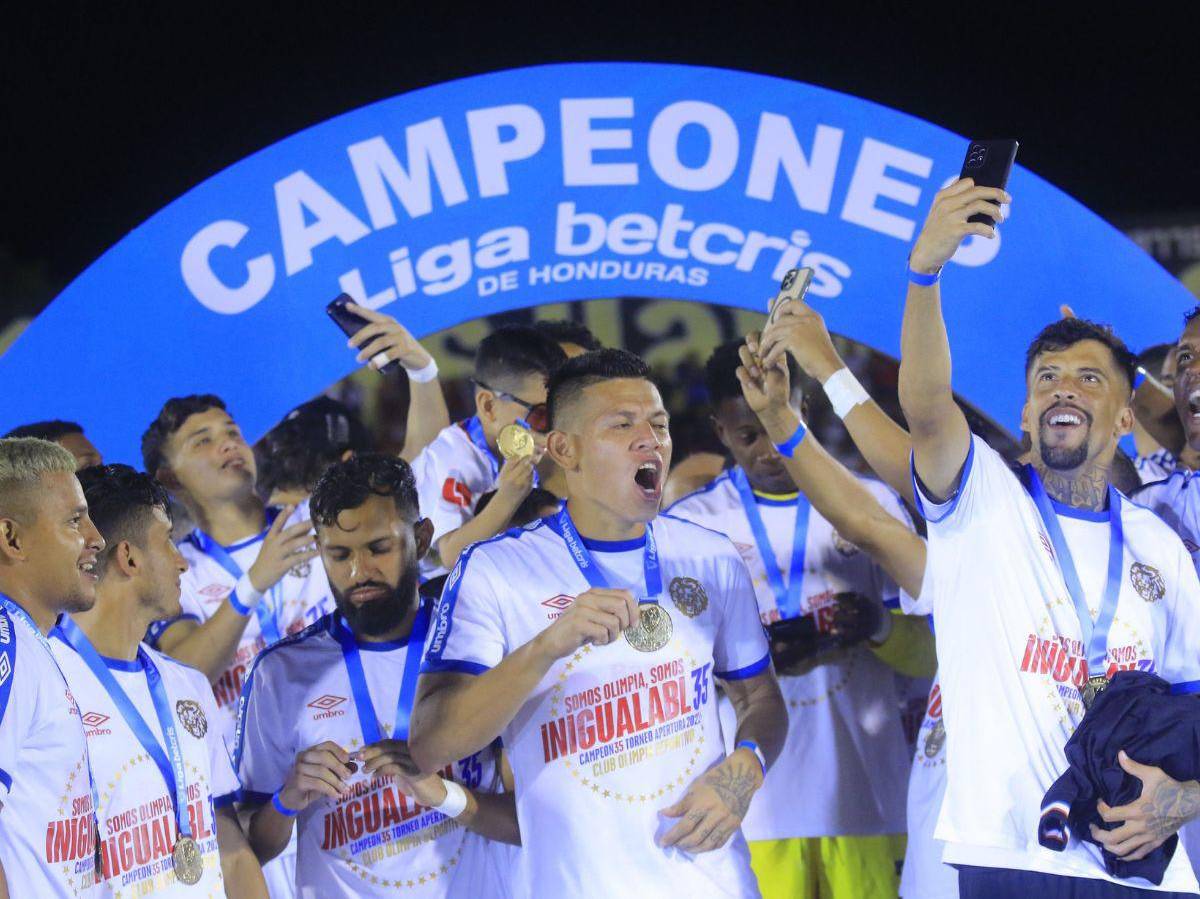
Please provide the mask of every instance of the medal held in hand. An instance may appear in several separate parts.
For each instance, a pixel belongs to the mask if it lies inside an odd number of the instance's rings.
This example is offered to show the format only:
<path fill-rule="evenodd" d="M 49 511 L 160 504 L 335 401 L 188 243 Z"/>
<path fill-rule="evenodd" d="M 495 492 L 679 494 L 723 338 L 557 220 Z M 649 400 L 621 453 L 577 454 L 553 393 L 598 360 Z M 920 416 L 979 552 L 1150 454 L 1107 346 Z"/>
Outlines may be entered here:
<path fill-rule="evenodd" d="M 656 602 L 646 602 L 639 605 L 639 624 L 624 631 L 625 640 L 635 649 L 641 652 L 654 652 L 666 646 L 673 633 L 673 624 L 669 612 Z"/>
<path fill-rule="evenodd" d="M 1085 710 L 1091 708 L 1099 694 L 1108 686 L 1108 680 L 1104 675 L 1090 677 L 1082 690 L 1082 700 Z"/>
<path fill-rule="evenodd" d="M 498 435 L 497 442 L 501 455 L 507 460 L 527 457 L 533 455 L 535 447 L 532 432 L 528 429 L 516 423 L 511 423 L 503 428 Z"/>
<path fill-rule="evenodd" d="M 203 859 L 197 843 L 192 838 L 181 835 L 177 840 L 172 853 L 175 874 L 178 881 L 186 885 L 194 885 L 200 881 L 203 873 Z"/>

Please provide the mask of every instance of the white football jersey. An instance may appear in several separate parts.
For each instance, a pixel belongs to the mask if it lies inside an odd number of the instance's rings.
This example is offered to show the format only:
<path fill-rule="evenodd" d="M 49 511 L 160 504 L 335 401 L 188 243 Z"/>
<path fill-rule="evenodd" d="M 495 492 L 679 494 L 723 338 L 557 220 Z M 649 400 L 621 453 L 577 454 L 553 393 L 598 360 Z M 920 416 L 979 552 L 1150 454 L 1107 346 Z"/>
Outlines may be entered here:
<path fill-rule="evenodd" d="M 769 656 L 746 567 L 726 537 L 689 522 L 662 515 L 652 523 L 663 586 L 662 606 L 673 621 L 670 641 L 658 651 L 640 652 L 623 639 L 607 646 L 587 646 L 554 664 L 501 735 L 514 771 L 523 848 L 513 859 L 512 892 L 518 896 L 609 897 L 628 894 L 751 897 L 759 895 L 741 832 L 722 849 L 693 856 L 655 844 L 675 823 L 658 812 L 678 801 L 692 783 L 724 758 L 713 680 L 751 677 L 769 670 Z M 431 626 L 424 671 L 481 673 L 538 635 L 590 587 L 563 540 L 546 519 L 473 546 L 460 559 L 445 586 Z M 627 541 L 583 541 L 610 585 L 645 597 L 644 538 Z"/>
<path fill-rule="evenodd" d="M 1166 449 L 1161 449 L 1148 456 L 1137 456 L 1134 460 L 1134 465 L 1142 484 L 1150 484 L 1168 477 L 1178 469 L 1178 459 Z"/>
<path fill-rule="evenodd" d="M 301 899 L 396 895 L 398 891 L 421 897 L 487 897 L 504 895 L 497 858 L 502 849 L 402 793 L 391 776 L 368 777 L 361 770 L 350 778 L 348 795 L 339 800 L 320 799 L 301 811 L 297 819 L 296 888 Z M 263 803 L 282 787 L 298 753 L 324 741 L 332 741 L 351 753 L 364 746 L 356 701 L 336 632 L 347 628 L 339 615 L 333 614 L 262 652 L 245 687 L 235 760 L 246 800 Z M 366 684 L 383 734 L 393 733 L 407 654 L 423 648 L 398 641 L 387 643 L 358 643 Z M 481 792 L 498 790 L 497 751 L 491 748 L 460 761 L 440 774 Z"/>
<path fill-rule="evenodd" d="M 300 631 L 333 609 L 333 600 L 321 559 L 317 557 L 293 567 L 262 598 L 263 613 L 272 623 L 279 637 Z M 203 549 L 204 540 L 193 533 L 179 543 L 179 548 L 190 566 L 181 579 L 181 615 L 172 621 L 156 623 L 148 638 L 151 643 L 174 621 L 184 619 L 202 623 L 213 616 L 239 580 Z M 218 712 L 214 725 L 225 740 L 231 755 L 239 699 L 245 677 L 259 652 L 271 642 L 260 623 L 260 613 L 256 610 L 250 614 L 233 660 L 212 685 Z M 256 536 L 224 549 L 242 572 L 248 571 L 256 560 L 266 534 L 265 530 Z M 287 522 L 287 526 L 309 519 L 309 507 L 306 501 L 299 504 Z"/>
<path fill-rule="evenodd" d="M 99 790 L 104 895 L 189 897 L 197 893 L 223 895 L 224 887 L 217 844 L 215 808 L 232 803 L 239 786 L 222 738 L 211 724 L 218 719 L 210 687 L 202 673 L 145 647 L 162 679 L 180 743 L 187 778 L 188 814 L 192 837 L 203 855 L 203 878 L 191 887 L 176 880 L 171 855 L 176 839 L 175 799 L 153 759 L 147 754 L 106 689 L 76 651 L 56 632 L 51 645 L 81 710 L 93 770 Z M 117 682 L 128 696 L 165 752 L 166 744 L 141 662 L 103 659 Z"/>
<path fill-rule="evenodd" d="M 413 461 L 412 468 L 416 483 L 421 514 L 432 521 L 434 528 L 433 545 L 444 535 L 454 531 L 472 519 L 479 497 L 496 486 L 500 462 L 490 451 L 486 453 L 473 442 L 468 432 L 469 420 L 452 424 L 442 430 L 434 440 L 423 449 Z M 438 563 L 427 559 L 421 562 L 421 575 L 426 579 L 446 574 L 447 570 Z"/>
<path fill-rule="evenodd" d="M 947 843 L 944 858 L 949 863 L 1030 870 L 1063 875 L 1107 879 L 1098 846 L 1073 838 L 1064 853 L 1041 848 L 1036 839 L 1043 794 L 1067 768 L 1064 746 L 1084 715 L 1080 692 L 1088 675 L 1080 624 L 1038 509 L 1018 477 L 995 451 L 973 436 L 958 492 L 946 503 L 936 504 L 917 490 L 929 526 L 929 556 L 923 589 L 933 600 L 944 721 L 949 746 L 947 787 L 936 835 Z M 1200 582 L 1181 541 L 1160 518 L 1130 501 L 1120 501 L 1124 541 L 1121 591 L 1107 643 L 1107 675 L 1123 669 L 1149 670 L 1186 690 L 1200 681 Z M 1108 512 L 1094 513 L 1054 504 L 1092 613 L 1098 614 L 1108 561 Z M 1175 854 L 1159 889 L 1195 893 L 1197 884 L 1182 847 Z M 1120 882 L 1149 889 L 1155 886 L 1137 879 Z"/>
<path fill-rule="evenodd" d="M 897 674 L 864 646 L 830 654 L 807 674 L 778 678 L 790 714 L 785 749 L 772 767 L 742 826 L 749 841 L 808 837 L 902 833 L 905 829 L 905 788 L 910 754 L 900 713 L 901 701 Z M 817 509 L 809 509 L 799 614 L 811 616 L 823 631 L 831 626 L 837 592 L 852 591 L 891 601 L 898 591 L 872 558 L 841 537 Z M 703 488 L 672 505 L 668 513 L 725 533 L 731 539 L 751 573 L 760 616 L 766 625 L 783 617 L 732 477 L 728 471 Z M 756 504 L 785 582 L 789 579 L 798 504 L 794 495 L 789 499 L 755 494 Z M 911 526 L 911 521 L 895 495 L 878 481 L 863 479 L 864 485 L 890 514 Z M 735 731 L 732 706 L 722 697 L 721 712 L 726 745 L 732 750 Z"/>
<path fill-rule="evenodd" d="M 908 836 L 899 894 L 904 899 L 959 899 L 958 875 L 955 869 L 942 861 L 944 844 L 933 836 L 945 792 L 946 780 L 946 733 L 942 715 L 942 704 L 940 687 L 936 679 L 929 694 L 925 714 L 918 733 L 916 749 L 908 782 L 907 807 Z"/>
<path fill-rule="evenodd" d="M 88 897 L 98 895 L 95 871 L 96 829 L 83 726 L 78 706 L 52 654 L 32 622 L 19 613 L 9 614 L 0 604 L 0 857 L 11 896 L 38 897 Z"/>

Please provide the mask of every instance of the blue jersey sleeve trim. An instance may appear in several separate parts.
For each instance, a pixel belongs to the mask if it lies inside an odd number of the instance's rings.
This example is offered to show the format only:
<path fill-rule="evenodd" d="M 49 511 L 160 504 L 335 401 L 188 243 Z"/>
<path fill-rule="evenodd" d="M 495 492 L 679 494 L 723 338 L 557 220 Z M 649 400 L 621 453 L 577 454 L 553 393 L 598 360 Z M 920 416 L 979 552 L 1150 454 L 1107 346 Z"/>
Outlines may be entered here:
<path fill-rule="evenodd" d="M 471 661 L 440 659 L 435 660 L 426 658 L 419 672 L 423 674 L 429 673 L 433 674 L 442 673 L 464 673 L 474 675 L 480 675 L 490 670 L 489 666 Z"/>
<path fill-rule="evenodd" d="M 769 652 L 759 660 L 747 666 L 735 670 L 724 672 L 714 671 L 714 677 L 724 680 L 737 680 L 746 679 L 757 675 L 766 670 L 770 662 Z"/>
<path fill-rule="evenodd" d="M 970 441 L 968 452 L 956 486 L 951 495 L 942 503 L 937 503 L 928 495 L 917 474 L 915 466 L 915 458 L 910 457 L 910 467 L 914 490 L 915 504 L 918 512 L 928 523 L 935 524 L 944 520 L 953 513 L 957 506 L 971 473 L 975 451 L 975 438 L 972 434 Z M 940 506 L 944 506 L 935 517 L 930 517 L 925 508 L 925 502 Z"/>
<path fill-rule="evenodd" d="M 1170 690 L 1171 695 L 1188 695 L 1200 693 L 1200 680 L 1195 680 L 1171 685 Z"/>
<path fill-rule="evenodd" d="M 213 798 L 213 805 L 215 809 L 220 809 L 233 806 L 238 797 L 240 791 L 236 791 Z"/>
<path fill-rule="evenodd" d="M 229 794 L 230 798 L 240 804 L 252 804 L 256 805 L 268 803 L 274 793 L 265 793 L 242 789 L 233 794 Z"/>
<path fill-rule="evenodd" d="M 2 785 L 6 791 L 11 792 L 12 784 L 13 783 L 12 778 L 5 769 L 0 769 L 0 785 Z"/>
<path fill-rule="evenodd" d="M 199 617 L 193 614 L 185 612 L 173 618 L 160 621 L 154 622 L 149 626 L 144 637 L 144 642 L 157 650 L 159 647 L 159 640 L 164 632 L 177 622 L 185 620 L 189 620 L 200 623 Z"/>

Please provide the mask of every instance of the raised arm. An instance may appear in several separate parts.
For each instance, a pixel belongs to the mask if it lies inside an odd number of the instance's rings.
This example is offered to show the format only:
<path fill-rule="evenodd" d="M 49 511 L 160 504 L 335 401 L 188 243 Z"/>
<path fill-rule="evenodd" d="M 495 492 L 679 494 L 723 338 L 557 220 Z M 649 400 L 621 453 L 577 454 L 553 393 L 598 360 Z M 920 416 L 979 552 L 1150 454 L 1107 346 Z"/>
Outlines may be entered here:
<path fill-rule="evenodd" d="M 901 340 L 902 355 L 899 378 L 899 396 L 912 439 L 915 471 L 934 498 L 943 499 L 954 492 L 970 446 L 970 433 L 965 417 L 955 402 L 952 391 L 950 350 L 942 309 L 939 283 L 921 285 L 910 278 L 903 320 Z M 969 217 L 980 212 L 999 218 L 998 204 L 1011 201 L 1001 189 L 976 187 L 971 179 L 960 179 L 938 193 L 908 262 L 912 272 L 927 276 L 939 274 L 967 235 L 995 238 L 994 227 L 968 221 Z"/>
<path fill-rule="evenodd" d="M 785 352 L 790 354 L 805 373 L 820 382 L 828 394 L 832 387 L 831 380 L 836 375 L 839 382 L 857 383 L 835 348 L 821 315 L 805 302 L 792 301 L 784 304 L 762 334 L 759 353 L 764 369 L 771 370 L 781 361 Z M 876 475 L 909 502 L 915 504 L 910 473 L 911 440 L 908 433 L 863 391 L 864 401 L 857 403 L 842 419 L 853 441 Z"/>

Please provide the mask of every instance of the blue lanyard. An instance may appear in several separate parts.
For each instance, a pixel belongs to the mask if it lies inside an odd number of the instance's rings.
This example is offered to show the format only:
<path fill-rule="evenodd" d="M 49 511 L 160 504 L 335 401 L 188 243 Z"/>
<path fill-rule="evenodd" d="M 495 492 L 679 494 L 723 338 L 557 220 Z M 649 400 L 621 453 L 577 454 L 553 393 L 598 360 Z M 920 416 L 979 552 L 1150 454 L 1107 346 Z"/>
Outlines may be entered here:
<path fill-rule="evenodd" d="M 580 537 L 572 521 L 566 503 L 551 520 L 552 526 L 565 542 L 573 560 L 592 588 L 603 589 L 609 588 L 610 584 Z M 639 598 L 639 603 L 657 603 L 662 593 L 662 579 L 656 543 L 651 526 L 649 522 L 645 526 L 644 573 L 647 596 Z"/>
<path fill-rule="evenodd" d="M 490 448 L 483 433 L 482 426 L 477 416 L 473 416 L 462 423 L 470 440 L 486 459 L 490 467 L 493 485 L 499 476 L 500 463 Z M 539 477 L 536 467 L 533 473 L 533 485 L 536 489 L 539 485 Z M 524 419 L 519 419 L 518 423 L 530 430 L 532 430 Z"/>
<path fill-rule="evenodd" d="M 332 619 L 332 633 L 340 644 L 363 736 L 364 745 L 371 745 L 383 739 L 380 724 L 369 692 L 358 646 L 353 634 L 337 614 Z M 392 735 L 392 739 L 407 740 L 411 713 L 422 655 L 430 618 L 428 605 L 418 600 L 419 604 L 406 645 L 407 649 Z"/>
<path fill-rule="evenodd" d="M 0 593 L 0 608 L 23 623 L 35 637 L 54 664 L 69 692 L 69 684 L 59 665 L 49 642 L 26 611 L 4 594 Z M 86 733 L 80 714 L 80 727 L 84 737 L 85 759 L 87 766 L 90 792 L 93 805 L 93 819 L 95 823 L 97 839 L 100 839 L 99 821 L 100 807 L 96 781 L 90 763 L 90 753 L 87 746 Z M 101 876 L 98 864 L 95 872 L 98 880 Z M 77 703 L 74 710 L 79 713 Z"/>
<path fill-rule="evenodd" d="M 791 557 L 787 582 L 784 583 L 782 570 L 768 537 L 753 491 L 743 470 L 736 466 L 730 473 L 730 479 L 738 493 L 765 569 L 769 584 L 775 596 L 778 609 L 783 618 L 793 618 L 802 614 L 802 589 L 805 567 L 806 545 L 810 505 L 805 497 L 798 495 Z"/>
<path fill-rule="evenodd" d="M 1073 601 L 1087 653 L 1089 677 L 1105 676 L 1108 634 L 1115 617 L 1123 571 L 1124 546 L 1119 494 L 1112 486 L 1108 486 L 1108 505 L 1110 532 L 1109 554 L 1106 583 L 1098 615 L 1094 623 L 1092 619 L 1073 559 L 1054 509 L 1036 470 L 1027 463 L 1026 470 L 1029 490 L 1051 539 L 1064 581 Z"/>
<path fill-rule="evenodd" d="M 189 536 L 198 549 L 218 563 L 236 582 L 243 576 L 244 572 L 226 549 L 210 536 L 197 528 Z M 267 591 L 271 602 L 261 601 L 255 606 L 254 611 L 264 639 L 268 645 L 278 642 L 281 636 L 276 616 L 279 604 L 278 599 L 280 586 L 278 582 Z M 268 527 L 273 519 L 268 517 Z"/>
<path fill-rule="evenodd" d="M 137 659 L 143 670 L 156 714 L 167 748 L 165 752 L 134 703 L 117 681 L 84 632 L 70 618 L 64 617 L 59 629 L 64 639 L 80 656 L 104 688 L 134 735 L 158 768 L 169 791 L 174 796 L 174 808 L 178 832 L 183 837 L 191 838 L 191 823 L 187 813 L 187 784 L 182 749 L 161 675 L 153 661 L 143 647 L 138 646 Z"/>

